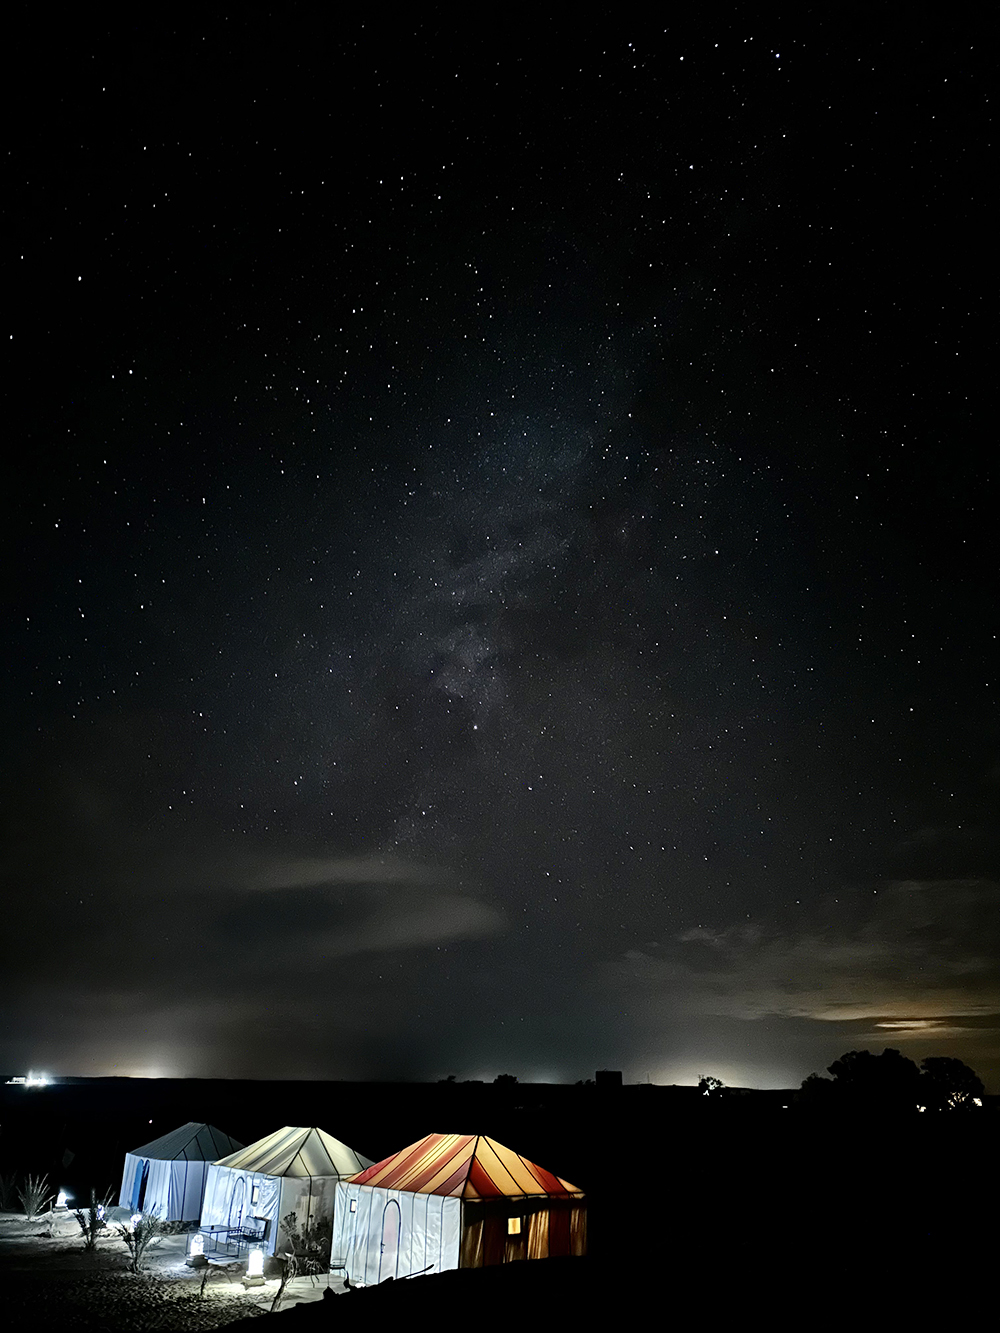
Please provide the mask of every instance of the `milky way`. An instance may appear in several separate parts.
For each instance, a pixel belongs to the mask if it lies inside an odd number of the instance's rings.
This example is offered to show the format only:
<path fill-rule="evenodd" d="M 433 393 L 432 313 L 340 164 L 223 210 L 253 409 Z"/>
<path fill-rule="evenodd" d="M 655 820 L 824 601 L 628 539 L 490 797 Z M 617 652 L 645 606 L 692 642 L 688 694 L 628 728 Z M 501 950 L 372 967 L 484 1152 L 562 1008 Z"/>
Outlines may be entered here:
<path fill-rule="evenodd" d="M 889 47 L 805 20 L 779 34 L 726 27 L 582 37 L 545 26 L 531 48 L 422 29 L 381 45 L 358 24 L 320 58 L 294 22 L 275 29 L 273 51 L 215 25 L 200 45 L 162 32 L 56 45 L 11 162 L 20 283 L 11 323 L 17 462 L 7 536 L 9 681 L 4 693 L 5 877 L 13 944 L 0 1063 L 78 1072 L 248 1073 L 265 1058 L 274 1074 L 583 1077 L 600 1065 L 672 1082 L 713 1070 L 730 1082 L 792 1084 L 853 1046 L 961 1056 L 996 1078 L 997 733 L 992 479 L 984 451 L 982 281 L 986 231 L 976 157 L 984 72 L 964 32 Z"/>

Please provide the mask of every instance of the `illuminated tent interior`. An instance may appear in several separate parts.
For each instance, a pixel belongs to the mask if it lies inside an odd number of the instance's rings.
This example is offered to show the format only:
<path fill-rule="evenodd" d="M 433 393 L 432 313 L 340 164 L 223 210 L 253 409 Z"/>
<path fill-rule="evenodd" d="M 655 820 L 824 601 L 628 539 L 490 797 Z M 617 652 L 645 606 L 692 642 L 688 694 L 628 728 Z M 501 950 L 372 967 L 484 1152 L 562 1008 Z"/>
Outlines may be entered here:
<path fill-rule="evenodd" d="M 254 1236 L 268 1254 L 275 1254 L 281 1220 L 294 1211 L 299 1230 L 333 1216 L 336 1184 L 344 1177 L 353 1176 L 370 1165 L 370 1161 L 319 1128 L 285 1127 L 224 1158 L 208 1167 L 201 1219 L 201 1227 L 220 1227 Z"/>
<path fill-rule="evenodd" d="M 209 1124 L 190 1122 L 151 1142 L 126 1154 L 119 1200 L 119 1205 L 133 1211 L 155 1211 L 163 1221 L 196 1221 L 201 1214 L 207 1167 L 219 1158 L 242 1148 L 240 1143 Z"/>
<path fill-rule="evenodd" d="M 586 1253 L 586 1203 L 581 1190 L 486 1136 L 431 1134 L 337 1186 L 331 1266 L 345 1271 L 352 1283 L 369 1284 L 422 1273 L 500 1264 L 521 1259 Z"/>

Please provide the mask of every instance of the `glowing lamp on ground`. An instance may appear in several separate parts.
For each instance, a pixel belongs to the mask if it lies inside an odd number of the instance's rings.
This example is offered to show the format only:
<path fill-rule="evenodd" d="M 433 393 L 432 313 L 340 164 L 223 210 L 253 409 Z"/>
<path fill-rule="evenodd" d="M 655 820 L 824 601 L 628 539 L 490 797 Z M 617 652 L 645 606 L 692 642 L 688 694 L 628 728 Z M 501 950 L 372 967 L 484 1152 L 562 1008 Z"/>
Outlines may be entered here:
<path fill-rule="evenodd" d="M 65 1209 L 68 1205 L 68 1201 L 69 1197 L 64 1190 L 60 1190 L 58 1193 L 55 1206 L 58 1209 Z"/>
<path fill-rule="evenodd" d="M 142 1212 L 138 1212 L 131 1215 L 129 1225 L 133 1231 L 137 1225 L 142 1219 Z"/>
<path fill-rule="evenodd" d="M 249 1251 L 248 1258 L 247 1271 L 242 1283 L 246 1287 L 264 1285 L 263 1266 L 264 1255 L 261 1247 L 254 1247 Z"/>
<path fill-rule="evenodd" d="M 208 1261 L 204 1252 L 204 1235 L 200 1232 L 196 1232 L 192 1236 L 186 1261 L 187 1267 L 198 1268 L 207 1266 Z"/>

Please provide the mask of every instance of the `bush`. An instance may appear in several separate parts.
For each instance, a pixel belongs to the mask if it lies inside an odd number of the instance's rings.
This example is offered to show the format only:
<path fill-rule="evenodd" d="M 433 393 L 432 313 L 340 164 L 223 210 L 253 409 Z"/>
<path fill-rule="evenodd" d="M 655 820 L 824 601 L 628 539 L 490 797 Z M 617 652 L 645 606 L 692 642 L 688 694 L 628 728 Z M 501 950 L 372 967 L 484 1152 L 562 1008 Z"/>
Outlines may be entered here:
<path fill-rule="evenodd" d="M 325 1273 L 329 1267 L 332 1242 L 332 1219 L 319 1220 L 299 1231 L 297 1227 L 298 1220 L 295 1213 L 289 1213 L 282 1221 L 282 1227 L 287 1238 L 285 1255 L 286 1261 L 293 1269 L 289 1276 L 304 1276 Z"/>
<path fill-rule="evenodd" d="M 308 1276 L 326 1273 L 329 1268 L 332 1243 L 332 1219 L 320 1220 L 298 1231 L 298 1216 L 292 1211 L 281 1220 L 281 1225 L 286 1241 L 284 1253 L 278 1256 L 282 1266 L 280 1283 L 271 1308 L 272 1313 L 278 1308 L 288 1281 L 299 1276 Z"/>
<path fill-rule="evenodd" d="M 98 1235 L 108 1227 L 105 1212 L 113 1192 L 109 1189 L 101 1201 L 97 1201 L 95 1189 L 90 1190 L 90 1202 L 88 1208 L 74 1210 L 74 1215 L 80 1226 L 84 1237 L 84 1250 L 90 1252 L 95 1251 Z"/>
<path fill-rule="evenodd" d="M 129 1253 L 129 1271 L 135 1274 L 139 1273 L 143 1258 L 148 1248 L 157 1242 L 162 1228 L 161 1220 L 155 1210 L 144 1214 L 138 1214 L 132 1225 L 115 1227 L 119 1236 L 123 1241 Z"/>
<path fill-rule="evenodd" d="M 55 1195 L 50 1191 L 47 1176 L 36 1177 L 29 1175 L 16 1191 L 27 1221 L 34 1221 L 54 1199 Z"/>

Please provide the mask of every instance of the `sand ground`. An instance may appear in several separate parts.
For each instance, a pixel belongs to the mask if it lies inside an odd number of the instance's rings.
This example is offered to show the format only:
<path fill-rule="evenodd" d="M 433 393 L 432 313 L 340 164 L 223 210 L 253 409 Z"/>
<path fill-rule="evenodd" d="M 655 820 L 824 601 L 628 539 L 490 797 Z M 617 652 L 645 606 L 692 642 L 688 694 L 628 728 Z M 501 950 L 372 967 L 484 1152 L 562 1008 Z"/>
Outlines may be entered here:
<path fill-rule="evenodd" d="M 244 1289 L 245 1260 L 212 1261 L 202 1293 L 202 1272 L 186 1266 L 187 1236 L 163 1236 L 148 1250 L 139 1276 L 127 1271 L 128 1256 L 125 1245 L 115 1234 L 100 1236 L 95 1253 L 85 1253 L 79 1225 L 71 1212 L 55 1211 L 29 1224 L 21 1214 L 0 1214 L 0 1322 L 7 1327 L 105 1331 L 109 1333 L 141 1333 L 145 1330 L 208 1330 L 270 1310 L 278 1288 L 278 1278 L 268 1279 L 263 1287 Z M 342 1284 L 324 1277 L 295 1279 L 286 1286 L 280 1308 L 321 1299 L 327 1286 L 342 1292 Z"/>

